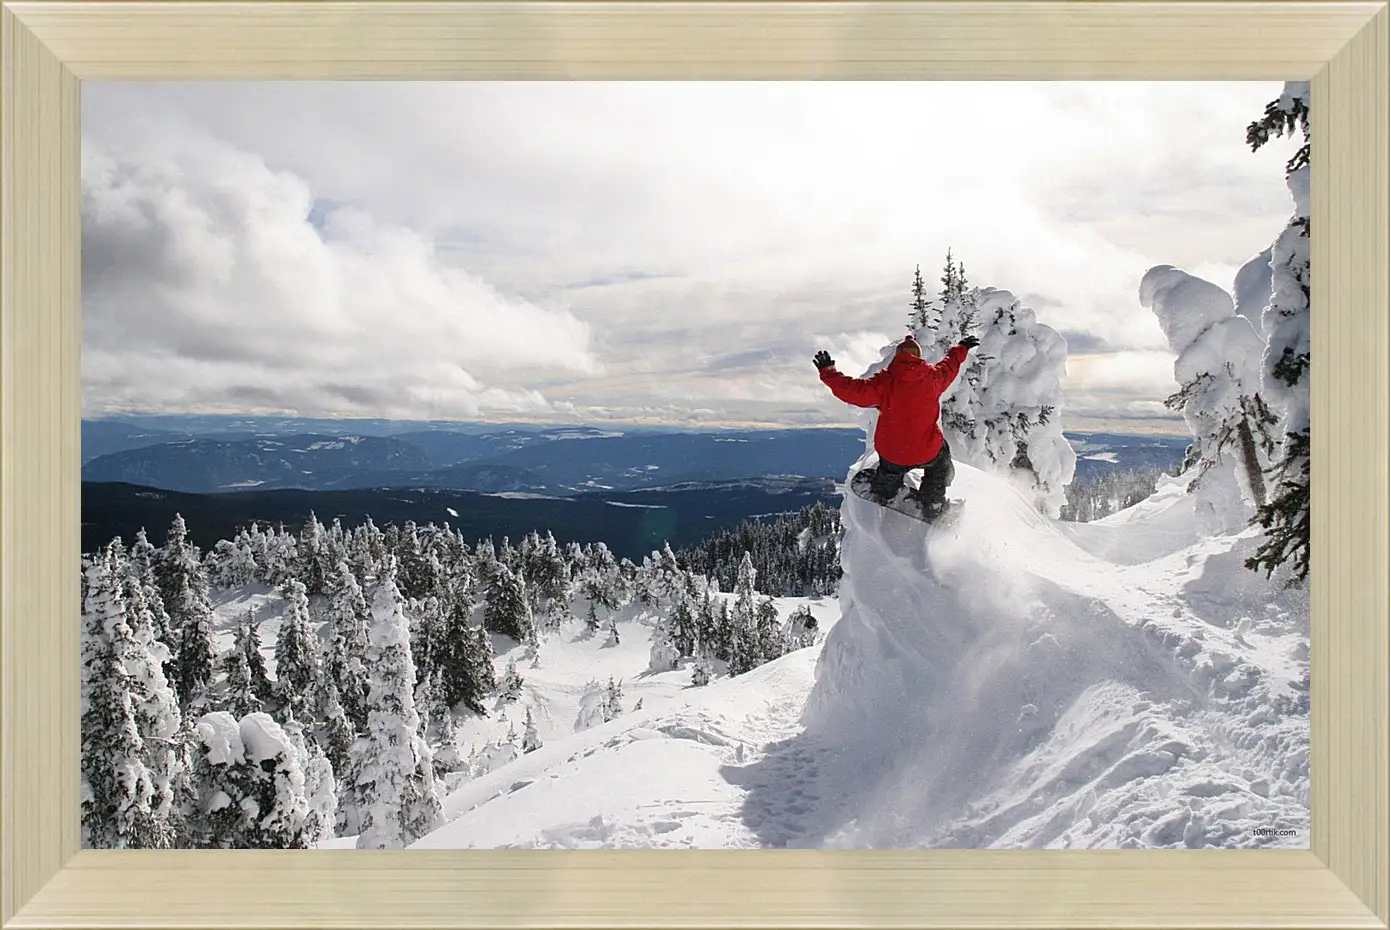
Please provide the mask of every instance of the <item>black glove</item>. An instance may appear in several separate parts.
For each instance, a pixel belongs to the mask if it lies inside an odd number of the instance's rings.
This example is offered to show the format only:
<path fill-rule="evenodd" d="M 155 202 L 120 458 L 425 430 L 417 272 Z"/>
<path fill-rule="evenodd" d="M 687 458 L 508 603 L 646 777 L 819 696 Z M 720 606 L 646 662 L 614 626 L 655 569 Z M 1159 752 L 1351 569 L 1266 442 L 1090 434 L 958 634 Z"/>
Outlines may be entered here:
<path fill-rule="evenodd" d="M 968 349 L 974 348 L 980 344 L 980 340 L 974 335 L 968 335 L 961 340 L 960 344 Z"/>
<path fill-rule="evenodd" d="M 814 356 L 813 361 L 818 369 L 822 369 L 833 366 L 834 362 L 828 352 L 821 350 Z"/>

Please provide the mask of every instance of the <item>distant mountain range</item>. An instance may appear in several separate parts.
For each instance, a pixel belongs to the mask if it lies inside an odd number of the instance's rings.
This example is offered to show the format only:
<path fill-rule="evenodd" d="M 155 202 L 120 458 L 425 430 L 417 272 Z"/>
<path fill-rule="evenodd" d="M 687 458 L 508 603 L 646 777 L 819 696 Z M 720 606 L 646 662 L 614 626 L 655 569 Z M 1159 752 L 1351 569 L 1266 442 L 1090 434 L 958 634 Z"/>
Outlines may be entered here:
<path fill-rule="evenodd" d="M 586 427 L 470 433 L 439 430 L 410 430 L 391 436 L 307 434 L 225 435 L 167 440 L 140 428 L 124 436 L 108 428 L 102 438 L 107 446 L 128 443 L 126 448 L 93 457 L 83 464 L 83 481 L 122 482 L 196 494 L 253 489 L 347 490 L 383 487 L 431 487 L 495 492 L 526 490 L 566 496 L 590 490 L 630 490 L 689 481 L 716 481 L 773 475 L 840 477 L 864 448 L 863 432 L 849 429 L 769 430 L 733 432 L 648 432 L 631 434 Z"/>
<path fill-rule="evenodd" d="M 586 427 L 504 427 L 485 432 L 408 424 L 385 436 L 365 431 L 295 432 L 308 424 L 321 429 L 327 421 L 224 422 L 221 431 L 197 436 L 177 429 L 153 427 L 146 422 L 97 420 L 83 422 L 84 481 L 125 483 L 191 493 L 261 490 L 352 490 L 392 487 L 442 488 L 488 492 L 526 491 L 565 497 L 593 490 L 627 491 L 693 481 L 706 482 L 785 475 L 842 479 L 849 464 L 864 452 L 862 430 L 825 428 L 730 431 L 623 431 Z M 1187 439 L 1111 434 L 1070 434 L 1078 458 L 1077 480 L 1086 481 L 1109 470 L 1151 466 L 1168 468 L 1181 461 Z M 390 421 L 370 421 L 386 429 Z"/>
<path fill-rule="evenodd" d="M 255 520 L 297 528 L 312 511 L 326 523 L 338 516 L 350 527 L 370 515 L 375 522 L 450 522 L 471 538 L 517 536 L 550 529 L 560 541 L 604 541 L 617 553 L 637 560 L 666 541 L 684 546 L 750 518 L 796 511 L 815 501 L 838 507 L 836 484 L 866 448 L 862 430 L 823 428 L 731 431 L 629 430 L 523 424 L 437 424 L 261 418 L 178 418 L 91 419 L 83 422 L 83 545 L 86 552 L 118 535 L 128 540 L 143 526 L 158 545 L 175 511 L 182 513 L 196 542 L 205 549 Z M 1181 438 L 1079 432 L 1068 436 L 1078 455 L 1076 481 L 1085 483 L 1108 471 L 1146 467 L 1171 468 L 1181 462 L 1188 440 Z"/>

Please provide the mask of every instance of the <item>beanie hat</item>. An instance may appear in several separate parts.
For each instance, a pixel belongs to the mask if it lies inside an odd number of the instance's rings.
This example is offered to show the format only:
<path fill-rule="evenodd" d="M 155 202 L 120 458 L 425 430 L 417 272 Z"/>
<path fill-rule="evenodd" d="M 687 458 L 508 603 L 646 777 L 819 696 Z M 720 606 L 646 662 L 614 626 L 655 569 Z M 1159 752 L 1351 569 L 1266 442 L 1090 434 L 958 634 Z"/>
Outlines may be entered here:
<path fill-rule="evenodd" d="M 921 358 L 921 349 L 919 344 L 914 336 L 910 334 L 903 339 L 897 346 L 896 353 L 900 353 L 909 352 Z"/>

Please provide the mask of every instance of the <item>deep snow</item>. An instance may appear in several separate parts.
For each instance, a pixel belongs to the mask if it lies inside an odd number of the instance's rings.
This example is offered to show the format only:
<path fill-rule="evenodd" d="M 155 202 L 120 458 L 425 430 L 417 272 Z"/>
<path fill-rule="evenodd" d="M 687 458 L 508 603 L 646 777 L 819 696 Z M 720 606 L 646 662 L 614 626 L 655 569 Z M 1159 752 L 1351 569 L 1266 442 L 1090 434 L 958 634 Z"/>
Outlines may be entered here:
<path fill-rule="evenodd" d="M 527 755 L 496 751 L 491 773 L 446 778 L 445 824 L 412 848 L 1107 847 L 1308 847 L 1308 597 L 1243 568 L 1255 536 L 1211 537 L 1200 529 L 1182 479 L 1166 479 L 1147 501 L 1093 524 L 1063 524 L 1040 515 L 1006 480 L 959 463 L 951 495 L 968 503 L 951 532 L 933 532 L 917 521 L 847 494 L 842 506 L 844 578 L 839 598 L 810 600 L 826 640 L 737 677 L 693 688 L 688 668 L 650 674 L 651 620 L 631 607 L 620 614 L 618 644 L 576 622 L 543 640 L 536 664 L 508 640 L 496 639 L 498 673 L 514 660 L 525 681 L 520 701 L 460 722 L 462 751 L 482 750 L 511 730 L 520 737 L 529 708 L 543 747 Z M 611 677 L 623 685 L 621 717 L 576 730 L 587 687 Z M 263 589 L 246 589 L 219 604 L 224 628 L 251 603 L 264 604 L 263 642 L 273 642 L 280 597 Z M 806 600 L 775 599 L 783 618 Z M 327 841 L 325 847 L 352 847 L 351 837 Z"/>
<path fill-rule="evenodd" d="M 1134 847 L 1145 846 L 1308 846 L 1308 596 L 1280 589 L 1241 565 L 1253 536 L 1195 538 L 1191 499 L 1172 481 L 1142 506 L 1098 524 L 1058 524 L 1037 514 L 1003 482 L 968 467 L 959 467 L 952 494 L 968 501 L 954 533 L 927 534 L 917 522 L 852 497 L 843 504 L 847 574 L 840 593 L 843 616 L 824 645 L 804 718 L 804 743 L 851 760 L 824 793 L 840 795 L 836 827 L 814 844 L 873 847 L 978 846 Z"/>

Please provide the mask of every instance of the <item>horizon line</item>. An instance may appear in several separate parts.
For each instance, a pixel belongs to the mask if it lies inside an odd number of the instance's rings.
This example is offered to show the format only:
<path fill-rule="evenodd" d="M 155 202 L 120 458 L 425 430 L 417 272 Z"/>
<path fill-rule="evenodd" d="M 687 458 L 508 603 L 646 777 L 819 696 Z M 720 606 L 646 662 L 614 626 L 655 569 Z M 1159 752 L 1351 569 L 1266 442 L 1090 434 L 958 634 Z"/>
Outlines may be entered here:
<path fill-rule="evenodd" d="M 852 421 L 809 423 L 731 420 L 712 421 L 696 424 L 677 421 L 628 419 L 569 421 L 522 417 L 508 418 L 402 418 L 398 417 L 336 414 L 306 414 L 283 412 L 155 412 L 109 411 L 81 415 L 81 422 L 142 418 L 150 419 L 202 418 L 213 419 L 274 419 L 353 423 L 390 423 L 395 424 L 497 426 L 523 425 L 558 429 L 571 428 L 606 429 L 625 428 L 667 429 L 678 431 L 730 431 L 844 429 L 863 431 L 864 427 Z M 1063 433 L 1111 433 L 1123 435 L 1147 435 L 1191 439 L 1191 434 L 1181 426 L 1182 421 L 1157 418 L 1136 419 L 1128 422 L 1107 424 L 1106 418 L 1087 418 L 1096 420 L 1097 425 L 1064 426 Z"/>

